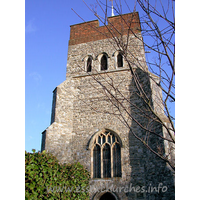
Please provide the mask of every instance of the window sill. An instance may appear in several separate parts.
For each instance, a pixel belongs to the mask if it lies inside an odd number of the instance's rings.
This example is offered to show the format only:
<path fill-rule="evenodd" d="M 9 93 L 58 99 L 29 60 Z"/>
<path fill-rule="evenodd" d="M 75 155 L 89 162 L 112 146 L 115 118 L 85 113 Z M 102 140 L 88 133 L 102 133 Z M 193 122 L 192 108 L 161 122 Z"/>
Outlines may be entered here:
<path fill-rule="evenodd" d="M 111 178 L 91 178 L 91 180 L 98 181 L 113 181 L 122 179 L 122 177 L 113 177 Z"/>

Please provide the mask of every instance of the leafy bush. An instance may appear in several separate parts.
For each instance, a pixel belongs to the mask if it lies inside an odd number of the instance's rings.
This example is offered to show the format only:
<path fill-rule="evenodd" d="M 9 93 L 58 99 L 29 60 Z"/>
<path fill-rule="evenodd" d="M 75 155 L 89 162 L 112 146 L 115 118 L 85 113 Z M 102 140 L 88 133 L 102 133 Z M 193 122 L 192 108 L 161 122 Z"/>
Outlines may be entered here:
<path fill-rule="evenodd" d="M 56 158 L 52 155 L 44 152 L 36 154 L 34 150 L 33 153 L 29 153 L 25 152 L 25 197 L 27 200 L 44 199 L 52 200 L 57 199 L 66 199 L 73 200 L 71 199 L 82 200 L 89 199 L 89 174 L 85 168 L 79 163 L 69 164 L 65 164 L 61 165 Z"/>

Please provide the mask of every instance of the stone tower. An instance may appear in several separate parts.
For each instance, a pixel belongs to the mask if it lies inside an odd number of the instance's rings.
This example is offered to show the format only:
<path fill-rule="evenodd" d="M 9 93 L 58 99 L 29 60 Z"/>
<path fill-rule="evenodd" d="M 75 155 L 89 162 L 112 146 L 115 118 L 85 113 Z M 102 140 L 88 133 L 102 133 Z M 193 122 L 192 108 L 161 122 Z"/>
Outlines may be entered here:
<path fill-rule="evenodd" d="M 162 105 L 158 105 L 156 98 L 157 94 L 162 95 L 161 91 L 157 88 L 155 83 L 150 80 L 145 74 L 149 73 L 146 65 L 144 47 L 143 47 L 139 17 L 137 12 L 121 16 L 108 17 L 108 26 L 113 30 L 112 35 L 109 31 L 106 26 L 99 26 L 98 20 L 77 24 L 71 26 L 68 53 L 66 80 L 54 89 L 53 94 L 53 99 L 51 120 L 51 124 L 42 134 L 42 145 L 41 150 L 45 150 L 55 155 L 61 163 L 71 163 L 77 161 L 84 165 L 91 174 L 90 187 L 94 189 L 90 191 L 90 199 L 118 199 L 122 200 L 135 199 L 174 199 L 174 188 L 173 175 L 164 162 L 157 158 L 142 145 L 130 132 L 130 127 L 135 132 L 141 135 L 145 133 L 133 120 L 127 120 L 128 126 L 124 124 L 120 117 L 118 117 L 116 107 L 109 99 L 105 88 L 109 88 L 109 91 L 117 96 L 113 86 L 117 87 L 118 91 L 130 101 L 124 101 L 123 106 L 130 112 L 134 113 L 136 119 L 141 123 L 147 123 L 131 105 L 131 101 L 135 103 L 139 106 L 143 106 L 143 101 L 137 96 L 133 94 L 136 89 L 128 64 L 124 58 L 122 52 L 114 41 L 113 32 L 117 37 L 118 31 L 121 33 L 120 40 L 126 42 L 128 36 L 129 38 L 128 52 L 133 52 L 136 57 L 134 61 L 135 67 L 140 60 L 140 67 L 133 68 L 137 73 L 150 96 L 155 110 L 160 116 L 164 116 Z M 153 187 L 159 187 L 164 187 L 165 191 L 155 193 L 148 191 Z M 155 124 L 155 130 L 163 133 L 163 128 Z M 128 118 L 125 109 L 120 109 L 124 116 Z M 131 24 L 131 32 L 129 29 L 128 24 Z M 108 186 L 112 186 L 112 189 L 108 190 Z M 152 137 L 152 142 L 155 142 Z"/>

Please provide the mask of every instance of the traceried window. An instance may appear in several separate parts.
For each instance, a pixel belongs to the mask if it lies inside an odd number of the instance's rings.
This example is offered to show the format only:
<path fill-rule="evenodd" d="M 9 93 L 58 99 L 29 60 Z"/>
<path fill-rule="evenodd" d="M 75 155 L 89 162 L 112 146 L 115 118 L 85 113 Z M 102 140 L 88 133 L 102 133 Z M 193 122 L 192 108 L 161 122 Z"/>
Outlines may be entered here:
<path fill-rule="evenodd" d="M 106 178 L 117 177 L 121 177 L 121 148 L 119 140 L 114 134 L 108 131 L 104 131 L 99 134 L 95 139 L 93 145 L 92 151 L 93 161 L 93 178 Z"/>

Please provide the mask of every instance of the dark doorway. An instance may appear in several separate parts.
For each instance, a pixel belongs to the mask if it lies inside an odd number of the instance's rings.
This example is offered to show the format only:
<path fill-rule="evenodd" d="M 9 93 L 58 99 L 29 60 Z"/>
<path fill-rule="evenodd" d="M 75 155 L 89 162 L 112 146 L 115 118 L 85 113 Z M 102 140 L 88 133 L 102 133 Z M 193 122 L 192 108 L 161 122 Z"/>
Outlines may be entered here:
<path fill-rule="evenodd" d="M 116 199 L 111 193 L 107 192 L 101 196 L 100 200 L 116 200 Z"/>

